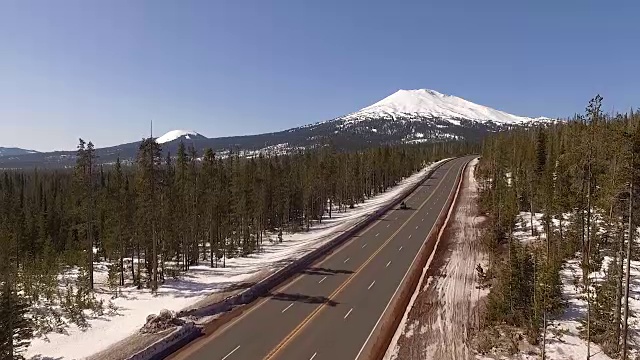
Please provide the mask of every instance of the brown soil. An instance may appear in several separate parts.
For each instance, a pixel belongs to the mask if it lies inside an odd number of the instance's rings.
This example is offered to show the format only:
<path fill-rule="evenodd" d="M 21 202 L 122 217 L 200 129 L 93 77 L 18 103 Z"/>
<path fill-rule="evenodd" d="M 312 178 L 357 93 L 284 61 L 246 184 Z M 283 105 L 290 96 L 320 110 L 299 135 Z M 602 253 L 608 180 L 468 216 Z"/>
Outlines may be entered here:
<path fill-rule="evenodd" d="M 449 223 L 439 244 L 432 262 L 428 269 L 418 295 L 409 313 L 405 326 L 396 346 L 397 359 L 405 360 L 428 359 L 471 359 L 475 356 L 469 345 L 474 329 L 478 329 L 480 320 L 478 306 L 481 298 L 485 296 L 485 291 L 479 289 L 476 268 L 477 264 L 485 264 L 486 260 L 481 252 L 480 235 L 480 225 L 483 219 L 479 217 L 476 204 L 477 186 L 475 182 L 468 174 L 473 176 L 474 166 L 469 165 L 456 207 L 455 215 Z"/>

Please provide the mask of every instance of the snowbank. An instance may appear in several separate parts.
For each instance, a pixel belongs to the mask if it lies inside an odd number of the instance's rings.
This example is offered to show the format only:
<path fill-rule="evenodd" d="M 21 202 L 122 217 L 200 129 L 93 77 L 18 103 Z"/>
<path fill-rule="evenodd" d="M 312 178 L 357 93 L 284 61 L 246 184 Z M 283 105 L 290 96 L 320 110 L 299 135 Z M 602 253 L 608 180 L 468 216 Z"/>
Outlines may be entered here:
<path fill-rule="evenodd" d="M 194 266 L 178 280 L 170 281 L 160 287 L 157 295 L 152 295 L 147 289 L 139 290 L 134 287 L 123 288 L 123 296 L 112 300 L 118 309 L 117 314 L 98 316 L 88 319 L 89 327 L 84 331 L 73 325 L 68 328 L 65 334 L 50 333 L 45 337 L 33 339 L 24 357 L 32 360 L 48 358 L 59 359 L 77 359 L 89 356 L 102 350 L 136 332 L 144 325 L 147 315 L 158 312 L 163 309 L 178 311 L 190 306 L 210 295 L 227 289 L 231 286 L 265 277 L 271 272 L 283 267 L 317 248 L 391 201 L 412 185 L 420 181 L 439 162 L 430 165 L 413 175 L 401 181 L 399 185 L 344 212 L 334 212 L 332 219 L 326 218 L 320 223 L 316 224 L 307 232 L 284 234 L 282 243 L 278 243 L 276 234 L 271 235 L 272 243 L 266 238 L 261 252 L 244 257 L 226 259 L 226 268 L 211 268 L 204 264 Z M 105 264 L 96 264 L 95 276 L 97 289 L 103 291 L 96 296 L 106 302 L 112 298 L 106 287 L 107 269 Z"/>

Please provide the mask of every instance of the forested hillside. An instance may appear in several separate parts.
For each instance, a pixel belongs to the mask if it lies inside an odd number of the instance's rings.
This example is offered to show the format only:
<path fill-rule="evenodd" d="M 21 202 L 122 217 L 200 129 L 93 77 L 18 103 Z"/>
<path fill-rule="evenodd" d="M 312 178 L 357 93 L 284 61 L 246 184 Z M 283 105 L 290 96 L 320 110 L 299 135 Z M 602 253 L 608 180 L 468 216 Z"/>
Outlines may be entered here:
<path fill-rule="evenodd" d="M 586 310 L 580 329 L 582 338 L 586 340 L 586 358 L 595 354 L 591 342 L 599 345 L 604 353 L 613 358 L 631 358 L 628 353 L 633 326 L 629 321 L 630 260 L 639 260 L 637 229 L 640 223 L 640 111 L 606 116 L 601 109 L 603 99 L 599 96 L 590 101 L 585 114 L 577 116 L 571 121 L 531 130 L 517 130 L 493 136 L 484 141 L 478 175 L 481 186 L 480 207 L 488 217 L 483 242 L 491 256 L 489 269 L 478 269 L 491 289 L 486 305 L 484 329 L 480 332 L 478 346 L 481 352 L 489 352 L 499 346 L 497 338 L 513 331 L 523 333 L 530 344 L 536 345 L 543 360 L 547 355 L 549 338 L 559 336 L 548 331 L 549 322 L 560 315 L 567 304 L 562 295 L 561 273 L 572 259 L 582 272 L 576 276 L 575 285 L 581 295 L 574 301 L 586 301 Z M 514 234 L 515 227 L 528 229 L 531 241 L 519 241 Z M 517 342 L 510 338 L 507 352 L 519 352 Z"/>
<path fill-rule="evenodd" d="M 474 146 L 461 143 L 447 143 L 378 148 L 352 152 L 339 152 L 327 149 L 281 156 L 245 158 L 235 154 L 219 158 L 210 148 L 203 155 L 181 144 L 175 156 L 162 157 L 161 146 L 151 139 L 142 141 L 135 165 L 98 166 L 93 145 L 80 139 L 77 152 L 77 164 L 73 170 L 48 170 L 8 171 L 0 174 L 0 271 L 2 288 L 0 294 L 0 317 L 5 331 L 0 332 L 0 359 L 18 357 L 32 336 L 64 331 L 65 321 L 86 327 L 86 309 L 101 313 L 107 306 L 93 296 L 95 262 L 108 262 L 109 286 L 115 291 L 126 283 L 154 291 L 168 278 L 189 271 L 189 267 L 205 259 L 211 267 L 224 266 L 227 258 L 247 255 L 262 249 L 264 234 L 304 231 L 312 224 L 355 205 L 389 188 L 431 161 L 474 151 Z M 60 274 L 74 270 L 78 279 L 72 284 L 60 284 Z"/>

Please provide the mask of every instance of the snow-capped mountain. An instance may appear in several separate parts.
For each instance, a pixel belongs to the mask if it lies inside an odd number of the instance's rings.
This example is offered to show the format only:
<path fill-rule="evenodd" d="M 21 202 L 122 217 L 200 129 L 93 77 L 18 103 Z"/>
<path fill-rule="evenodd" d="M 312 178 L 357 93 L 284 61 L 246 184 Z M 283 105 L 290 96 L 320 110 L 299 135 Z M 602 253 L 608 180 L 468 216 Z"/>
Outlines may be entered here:
<path fill-rule="evenodd" d="M 325 133 L 334 134 L 329 137 L 347 137 L 351 140 L 356 139 L 362 143 L 411 143 L 456 140 L 478 141 L 486 134 L 515 127 L 527 127 L 550 124 L 556 121 L 545 117 L 528 117 L 514 115 L 471 102 L 456 96 L 446 95 L 430 89 L 420 89 L 416 90 L 400 90 L 381 100 L 356 112 L 327 121 L 304 127 L 309 132 L 323 127 Z"/>
<path fill-rule="evenodd" d="M 172 130 L 157 138 L 156 141 L 157 143 L 162 144 L 177 140 L 189 140 L 206 139 L 206 137 L 194 131 L 190 130 Z"/>
<path fill-rule="evenodd" d="M 376 119 L 387 118 L 395 120 L 400 119 L 412 120 L 435 119 L 445 120 L 455 125 L 460 125 L 460 120 L 465 120 L 481 122 L 493 122 L 497 124 L 514 125 L 521 125 L 551 121 L 544 117 L 533 118 L 513 115 L 502 111 L 479 105 L 455 96 L 443 94 L 434 90 L 424 89 L 416 90 L 400 90 L 381 100 L 354 113 L 345 116 L 337 119 L 347 122 L 355 122 L 370 119 Z"/>
<path fill-rule="evenodd" d="M 437 142 L 456 140 L 479 141 L 487 134 L 516 127 L 529 127 L 549 124 L 556 121 L 548 118 L 518 116 L 467 101 L 459 97 L 442 94 L 433 90 L 421 89 L 417 90 L 400 90 L 381 100 L 356 112 L 330 120 L 276 132 L 254 135 L 208 138 L 191 130 L 172 130 L 156 139 L 165 153 L 175 155 L 180 142 L 195 148 L 198 154 L 202 154 L 206 148 L 211 148 L 219 155 L 240 151 L 247 156 L 254 156 L 259 153 L 278 154 L 330 145 L 339 149 L 350 149 L 390 144 Z M 75 151 L 32 154 L 13 156 L 0 156 L 0 167 L 57 166 L 72 166 L 75 162 Z M 126 161 L 134 161 L 140 141 L 95 150 L 100 162 L 111 163 L 117 158 Z"/>

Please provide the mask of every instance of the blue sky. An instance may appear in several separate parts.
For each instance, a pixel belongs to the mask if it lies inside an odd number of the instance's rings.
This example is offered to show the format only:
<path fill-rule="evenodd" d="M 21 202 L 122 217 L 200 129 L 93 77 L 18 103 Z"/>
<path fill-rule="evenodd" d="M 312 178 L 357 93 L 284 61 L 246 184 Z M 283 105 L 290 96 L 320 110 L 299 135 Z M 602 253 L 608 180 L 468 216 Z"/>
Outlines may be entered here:
<path fill-rule="evenodd" d="M 604 95 L 606 111 L 640 106 L 640 29 L 636 26 L 640 6 L 637 2 L 575 0 L 551 1 L 345 1 L 261 0 L 199 1 L 127 0 L 92 1 L 0 0 L 0 146 L 16 146 L 38 150 L 73 149 L 79 136 L 103 146 L 138 140 L 147 134 L 151 119 L 158 134 L 176 128 L 192 129 L 211 137 L 274 131 L 336 117 L 368 105 L 399 89 L 430 88 L 519 115 L 565 117 L 584 110 L 588 100 L 597 93 Z"/>

